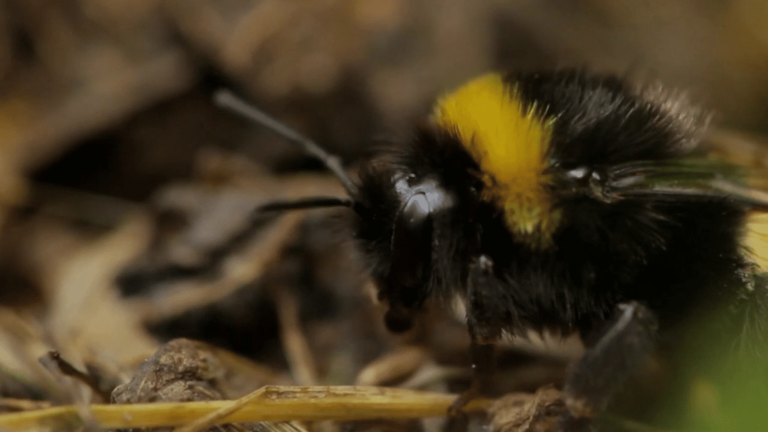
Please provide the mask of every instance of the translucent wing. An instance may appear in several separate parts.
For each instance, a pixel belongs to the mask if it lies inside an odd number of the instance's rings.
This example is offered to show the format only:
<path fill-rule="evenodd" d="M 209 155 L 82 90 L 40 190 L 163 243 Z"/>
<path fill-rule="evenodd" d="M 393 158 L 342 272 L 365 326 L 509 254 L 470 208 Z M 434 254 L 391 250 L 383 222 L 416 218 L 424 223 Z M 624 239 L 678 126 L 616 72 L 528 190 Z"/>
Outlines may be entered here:
<path fill-rule="evenodd" d="M 691 158 L 666 162 L 633 162 L 610 167 L 607 171 L 607 193 L 617 198 L 624 198 L 650 196 L 660 199 L 667 197 L 678 200 L 722 197 L 734 200 L 754 210 L 768 211 L 768 143 L 762 144 L 756 140 L 750 140 L 741 135 L 717 131 L 701 145 L 701 154 Z"/>
<path fill-rule="evenodd" d="M 648 197 L 652 199 L 689 200 L 709 199 L 715 197 L 732 200 L 748 208 L 749 212 L 744 233 L 743 244 L 757 265 L 764 271 L 768 271 L 768 143 L 745 135 L 721 130 L 714 133 L 702 144 L 700 154 L 694 158 L 661 163 L 655 162 L 635 162 L 614 166 L 607 169 L 606 195 L 615 199 Z"/>

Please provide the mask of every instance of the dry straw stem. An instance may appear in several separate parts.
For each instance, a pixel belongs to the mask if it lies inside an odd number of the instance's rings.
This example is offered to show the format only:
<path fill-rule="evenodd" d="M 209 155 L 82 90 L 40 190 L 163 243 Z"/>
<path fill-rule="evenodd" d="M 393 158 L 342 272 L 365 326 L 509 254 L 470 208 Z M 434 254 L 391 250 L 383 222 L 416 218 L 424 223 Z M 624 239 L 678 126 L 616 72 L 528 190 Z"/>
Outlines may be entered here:
<path fill-rule="evenodd" d="M 345 421 L 381 418 L 396 419 L 434 417 L 444 416 L 448 408 L 455 399 L 455 395 L 391 388 L 348 386 L 267 386 L 247 396 L 248 403 L 244 404 L 239 401 L 223 401 L 113 405 L 91 405 L 92 418 L 105 429 L 171 426 L 186 425 L 204 416 L 209 416 L 221 410 L 229 410 L 234 406 L 242 405 L 235 411 L 224 417 L 217 419 L 217 423 L 272 421 L 309 421 L 328 420 Z M 40 410 L 0 415 L 0 431 L 12 431 L 70 430 L 82 425 L 76 406 L 63 406 Z M 466 408 L 466 412 L 477 412 L 485 410 L 491 402 L 487 400 L 474 400 Z"/>

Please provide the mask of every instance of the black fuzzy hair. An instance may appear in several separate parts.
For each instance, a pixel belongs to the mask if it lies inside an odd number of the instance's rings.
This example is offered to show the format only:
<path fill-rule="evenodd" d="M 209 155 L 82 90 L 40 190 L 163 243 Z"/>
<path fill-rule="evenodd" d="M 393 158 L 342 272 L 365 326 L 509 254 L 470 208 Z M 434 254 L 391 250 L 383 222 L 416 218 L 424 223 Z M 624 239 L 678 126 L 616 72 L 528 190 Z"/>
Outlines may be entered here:
<path fill-rule="evenodd" d="M 357 238 L 367 256 L 382 299 L 397 307 L 416 310 L 429 298 L 458 294 L 466 297 L 470 264 L 480 256 L 490 256 L 500 283 L 486 288 L 484 295 L 493 300 L 478 325 L 520 334 L 531 328 L 588 333 L 613 313 L 616 303 L 633 299 L 652 307 L 663 326 L 686 320 L 686 311 L 695 311 L 708 302 L 727 302 L 740 285 L 733 273 L 747 265 L 739 242 L 747 208 L 722 196 L 675 199 L 661 195 L 605 202 L 586 196 L 563 196 L 556 201 L 563 213 L 562 222 L 553 236 L 554 248 L 538 252 L 515 240 L 500 217 L 500 210 L 479 198 L 482 185 L 478 164 L 451 133 L 423 123 L 409 139 L 394 144 L 362 169 L 359 182 Z M 559 71 L 542 73 L 508 74 L 503 78 L 516 89 L 522 104 L 540 106 L 546 118 L 554 119 L 550 164 L 561 170 L 581 167 L 597 169 L 635 162 L 658 163 L 692 156 L 704 117 L 660 96 L 658 89 L 647 90 L 612 76 L 592 75 L 577 71 Z M 406 290 L 388 283 L 391 261 L 397 250 L 392 250 L 393 228 L 405 203 L 394 184 L 405 177 L 411 186 L 433 178 L 452 201 L 451 209 L 432 216 L 432 241 L 428 275 L 421 287 Z"/>

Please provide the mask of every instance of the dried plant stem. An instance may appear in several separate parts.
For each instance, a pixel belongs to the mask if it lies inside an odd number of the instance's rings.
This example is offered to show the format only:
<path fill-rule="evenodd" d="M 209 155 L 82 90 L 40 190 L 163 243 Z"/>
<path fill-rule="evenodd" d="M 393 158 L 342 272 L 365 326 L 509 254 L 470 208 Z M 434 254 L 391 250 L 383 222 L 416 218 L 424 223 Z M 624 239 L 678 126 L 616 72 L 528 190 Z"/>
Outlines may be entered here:
<path fill-rule="evenodd" d="M 305 421 L 332 420 L 342 421 L 381 418 L 415 418 L 444 416 L 456 396 L 447 394 L 431 393 L 391 388 L 346 386 L 267 386 L 248 396 L 245 404 L 240 401 L 223 401 L 118 405 L 94 405 L 90 406 L 93 417 L 104 429 L 129 428 L 185 425 L 221 410 L 229 410 L 234 406 L 238 409 L 226 416 L 217 419 L 217 423 L 301 420 Z M 0 431 L 14 431 L 69 430 L 81 424 L 77 408 L 72 405 L 41 410 L 0 415 Z M 491 402 L 487 400 L 474 400 L 465 408 L 469 412 L 484 411 Z"/>
<path fill-rule="evenodd" d="M 104 401 L 110 401 L 110 394 L 101 389 L 95 379 L 91 376 L 79 370 L 66 360 L 61 355 L 58 351 L 49 351 L 47 355 L 41 358 L 40 362 L 49 369 L 56 368 L 62 375 L 67 376 L 79 381 L 87 386 Z"/>
<path fill-rule="evenodd" d="M 174 429 L 174 432 L 198 432 L 204 430 L 217 423 L 222 419 L 241 409 L 253 400 L 255 400 L 263 396 L 266 391 L 266 388 L 261 388 L 235 401 L 235 403 L 200 418 L 182 427 Z"/>

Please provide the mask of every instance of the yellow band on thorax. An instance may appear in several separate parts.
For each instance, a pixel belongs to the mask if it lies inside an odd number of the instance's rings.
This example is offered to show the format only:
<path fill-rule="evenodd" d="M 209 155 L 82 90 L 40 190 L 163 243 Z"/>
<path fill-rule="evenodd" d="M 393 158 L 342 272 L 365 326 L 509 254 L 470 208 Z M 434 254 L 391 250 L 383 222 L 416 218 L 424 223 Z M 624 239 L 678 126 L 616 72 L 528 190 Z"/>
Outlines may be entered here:
<path fill-rule="evenodd" d="M 547 191 L 549 180 L 546 172 L 549 165 L 548 161 L 553 121 L 545 119 L 539 107 L 534 106 L 524 107 L 514 86 L 509 86 L 500 75 L 495 73 L 479 77 L 438 100 L 433 113 L 433 120 L 438 127 L 456 136 L 479 165 L 485 186 L 482 199 L 497 204 L 504 214 L 506 223 L 517 239 L 538 247 L 547 247 L 559 219 L 559 212 L 553 210 L 551 194 Z"/>

